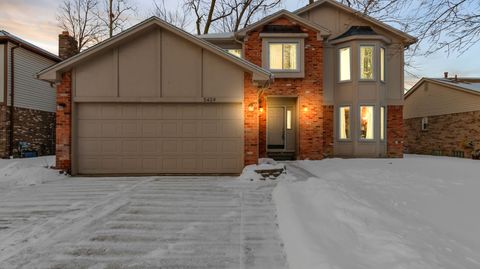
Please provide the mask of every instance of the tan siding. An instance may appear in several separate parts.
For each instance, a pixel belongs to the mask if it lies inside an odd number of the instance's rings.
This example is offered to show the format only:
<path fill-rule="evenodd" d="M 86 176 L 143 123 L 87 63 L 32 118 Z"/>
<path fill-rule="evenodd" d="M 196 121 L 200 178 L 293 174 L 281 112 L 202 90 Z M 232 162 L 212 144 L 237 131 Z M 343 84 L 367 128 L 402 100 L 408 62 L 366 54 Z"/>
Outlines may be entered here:
<path fill-rule="evenodd" d="M 166 31 L 162 31 L 162 96 L 169 97 L 201 97 L 202 77 L 202 49 L 192 43 L 188 42 L 177 36 Z"/>
<path fill-rule="evenodd" d="M 114 59 L 114 51 L 112 50 L 95 57 L 86 62 L 83 63 L 78 66 L 75 71 L 76 92 L 76 96 L 85 97 L 85 96 L 94 97 L 114 97 L 118 95 L 115 81 L 117 68 Z"/>
<path fill-rule="evenodd" d="M 151 31 L 134 40 L 136 42 L 130 42 L 124 45 L 119 48 L 119 93 L 121 97 L 129 97 L 133 96 L 140 97 L 160 97 L 159 79 L 160 75 L 160 63 L 159 59 L 160 53 L 159 45 L 160 37 L 160 31 Z"/>
<path fill-rule="evenodd" d="M 203 96 L 208 97 L 224 97 L 243 98 L 243 94 L 244 72 L 234 65 L 233 63 L 227 62 L 219 57 L 209 52 L 204 51 L 203 62 L 203 89 L 204 87 Z"/>
<path fill-rule="evenodd" d="M 15 68 L 14 72 L 15 88 L 15 106 L 25 108 L 45 111 L 54 112 L 56 108 L 55 97 L 55 88 L 49 83 L 36 79 L 36 74 L 40 71 L 56 63 L 37 54 L 22 48 L 16 48 L 14 51 L 14 60 Z"/>
<path fill-rule="evenodd" d="M 417 90 L 410 95 L 405 101 L 404 112 L 404 119 L 412 118 L 447 114 L 458 113 L 473 111 L 480 111 L 480 96 L 436 84 L 437 83 L 422 83 Z"/>

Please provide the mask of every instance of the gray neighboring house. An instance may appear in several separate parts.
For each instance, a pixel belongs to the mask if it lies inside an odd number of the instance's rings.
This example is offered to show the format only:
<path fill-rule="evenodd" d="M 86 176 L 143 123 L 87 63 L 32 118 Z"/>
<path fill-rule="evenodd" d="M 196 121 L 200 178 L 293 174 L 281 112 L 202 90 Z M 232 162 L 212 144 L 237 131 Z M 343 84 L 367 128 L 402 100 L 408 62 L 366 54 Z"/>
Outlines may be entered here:
<path fill-rule="evenodd" d="M 36 79 L 36 73 L 52 65 L 61 61 L 57 56 L 5 31 L 0 30 L 0 157 L 20 156 L 24 153 L 28 152 L 40 155 L 50 155 L 55 153 L 55 112 L 56 108 L 55 89 L 53 84 Z"/>

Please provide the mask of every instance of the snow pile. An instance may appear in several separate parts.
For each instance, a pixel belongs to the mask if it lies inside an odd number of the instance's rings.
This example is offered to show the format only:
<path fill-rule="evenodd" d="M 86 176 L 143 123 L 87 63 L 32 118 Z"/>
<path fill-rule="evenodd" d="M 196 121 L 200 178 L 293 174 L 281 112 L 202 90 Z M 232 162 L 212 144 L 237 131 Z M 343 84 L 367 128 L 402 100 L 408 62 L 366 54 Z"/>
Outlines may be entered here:
<path fill-rule="evenodd" d="M 259 170 L 281 169 L 282 169 L 286 168 L 284 164 L 280 164 L 273 160 L 274 159 L 266 158 L 260 158 L 258 162 L 258 165 L 249 165 L 244 168 L 241 175 L 239 177 L 240 180 L 253 181 L 257 181 L 262 180 L 262 176 L 254 171 Z M 277 178 L 283 178 L 282 175 Z"/>
<path fill-rule="evenodd" d="M 476 161 L 452 158 L 407 156 L 407 158 L 391 160 L 381 159 L 353 159 L 349 160 L 333 159 L 321 161 L 301 161 L 296 164 L 300 167 L 307 170 L 315 176 L 296 182 L 281 181 L 274 191 L 274 199 L 277 205 L 280 233 L 284 241 L 288 260 L 291 268 L 345 269 L 366 268 L 372 269 L 397 268 L 480 268 L 480 212 L 478 208 L 480 201 L 480 163 Z"/>
<path fill-rule="evenodd" d="M 64 175 L 60 175 L 58 171 L 48 168 L 55 165 L 55 156 L 47 156 L 43 157 L 22 159 L 0 159 L 0 189 L 8 189 L 8 188 L 24 186 L 35 185 L 44 183 L 48 181 L 58 180 L 66 177 Z"/>

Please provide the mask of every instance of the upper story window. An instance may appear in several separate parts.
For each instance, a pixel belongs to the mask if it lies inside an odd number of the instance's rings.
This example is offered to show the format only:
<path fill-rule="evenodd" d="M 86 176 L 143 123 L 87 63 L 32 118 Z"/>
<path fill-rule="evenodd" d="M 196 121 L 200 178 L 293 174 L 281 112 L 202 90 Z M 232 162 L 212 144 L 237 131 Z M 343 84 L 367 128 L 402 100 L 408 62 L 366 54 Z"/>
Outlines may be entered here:
<path fill-rule="evenodd" d="M 231 54 L 240 58 L 242 57 L 242 50 L 240 49 L 226 49 L 227 52 Z"/>
<path fill-rule="evenodd" d="M 381 47 L 383 48 L 380 48 L 380 79 L 383 83 L 385 80 L 385 69 L 386 67 L 385 48 Z"/>
<path fill-rule="evenodd" d="M 360 46 L 360 79 L 363 80 L 374 80 L 374 46 Z"/>
<path fill-rule="evenodd" d="M 268 55 L 269 69 L 275 71 L 299 71 L 299 43 L 268 43 Z"/>
<path fill-rule="evenodd" d="M 351 58 L 350 53 L 350 47 L 347 47 L 339 49 L 339 80 L 342 81 L 347 81 L 351 80 L 351 72 L 350 67 L 351 69 L 350 60 Z"/>

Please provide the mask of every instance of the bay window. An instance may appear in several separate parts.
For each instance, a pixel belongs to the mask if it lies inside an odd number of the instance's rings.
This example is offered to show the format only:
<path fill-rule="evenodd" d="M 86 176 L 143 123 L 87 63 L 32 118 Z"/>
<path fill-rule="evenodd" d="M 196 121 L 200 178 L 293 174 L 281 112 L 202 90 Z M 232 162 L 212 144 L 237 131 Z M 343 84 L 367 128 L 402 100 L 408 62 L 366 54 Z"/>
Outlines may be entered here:
<path fill-rule="evenodd" d="M 299 54 L 299 43 L 269 43 L 268 49 L 269 51 L 268 57 L 269 67 L 270 70 L 279 71 L 297 71 L 299 66 L 298 60 Z"/>
<path fill-rule="evenodd" d="M 374 138 L 374 106 L 360 106 L 360 139 L 365 140 L 373 140 Z"/>
<path fill-rule="evenodd" d="M 374 46 L 360 46 L 360 79 L 363 80 L 373 80 L 374 78 Z"/>
<path fill-rule="evenodd" d="M 348 81 L 351 79 L 350 60 L 351 56 L 350 55 L 350 48 L 348 47 L 344 47 L 346 48 L 341 48 L 339 51 L 339 80 L 342 81 Z"/>
<path fill-rule="evenodd" d="M 348 140 L 351 138 L 350 133 L 350 121 L 351 117 L 350 112 L 350 106 L 343 106 L 339 108 L 339 118 L 340 116 L 339 125 L 339 139 L 342 140 Z"/>

